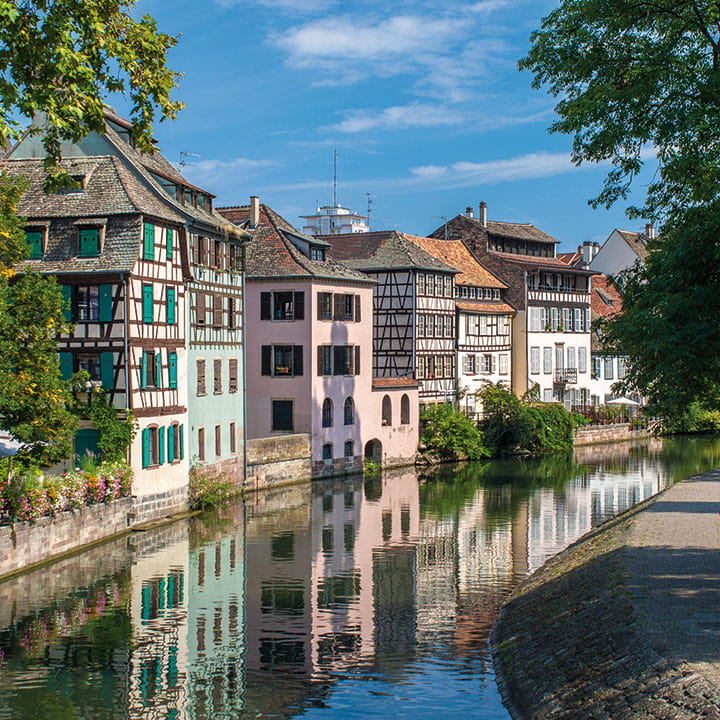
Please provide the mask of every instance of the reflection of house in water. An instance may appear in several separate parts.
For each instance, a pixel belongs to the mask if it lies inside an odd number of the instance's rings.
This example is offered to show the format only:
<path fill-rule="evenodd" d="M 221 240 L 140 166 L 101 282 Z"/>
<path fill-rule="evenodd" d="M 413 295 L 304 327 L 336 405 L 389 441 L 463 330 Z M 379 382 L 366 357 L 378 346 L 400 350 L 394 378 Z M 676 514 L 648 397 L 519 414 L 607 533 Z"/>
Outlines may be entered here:
<path fill-rule="evenodd" d="M 132 568 L 132 590 L 131 611 L 133 627 L 133 649 L 130 655 L 130 674 L 128 692 L 128 714 L 129 718 L 158 719 L 185 717 L 183 710 L 187 669 L 187 578 L 189 546 L 186 523 L 175 523 L 152 533 L 135 535 L 138 553 Z"/>
<path fill-rule="evenodd" d="M 227 720 L 238 717 L 244 706 L 245 673 L 244 668 L 244 572 L 245 568 L 244 527 L 244 505 L 238 504 L 221 516 L 224 521 L 215 532 L 197 522 L 191 527 L 200 536 L 192 542 L 189 559 L 188 609 L 187 714 L 193 720 Z"/>

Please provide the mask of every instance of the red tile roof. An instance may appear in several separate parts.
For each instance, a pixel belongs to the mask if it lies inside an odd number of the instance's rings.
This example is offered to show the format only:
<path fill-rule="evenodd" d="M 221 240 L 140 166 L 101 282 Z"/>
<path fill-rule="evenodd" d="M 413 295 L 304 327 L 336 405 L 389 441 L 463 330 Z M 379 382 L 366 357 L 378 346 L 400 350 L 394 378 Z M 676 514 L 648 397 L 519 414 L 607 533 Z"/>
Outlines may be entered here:
<path fill-rule="evenodd" d="M 516 310 L 510 305 L 506 303 L 496 303 L 474 302 L 470 300 L 464 300 L 460 301 L 456 301 L 456 307 L 461 310 L 486 314 L 516 314 Z"/>
<path fill-rule="evenodd" d="M 403 387 L 410 388 L 419 386 L 420 383 L 415 379 L 408 377 L 389 377 L 387 378 L 373 378 L 372 383 L 372 388 L 380 388 Z"/>
<path fill-rule="evenodd" d="M 605 318 L 610 318 L 622 311 L 622 300 L 617 288 L 607 275 L 595 275 L 591 281 L 591 311 L 594 318 L 600 317 Z"/>

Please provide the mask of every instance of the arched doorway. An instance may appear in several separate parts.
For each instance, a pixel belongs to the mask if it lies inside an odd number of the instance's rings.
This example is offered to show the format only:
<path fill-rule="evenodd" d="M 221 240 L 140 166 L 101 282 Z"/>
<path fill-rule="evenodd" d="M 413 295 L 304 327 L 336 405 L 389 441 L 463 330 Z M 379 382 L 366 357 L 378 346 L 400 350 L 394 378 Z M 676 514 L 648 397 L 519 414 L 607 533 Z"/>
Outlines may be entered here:
<path fill-rule="evenodd" d="M 382 460 L 382 445 L 380 441 L 376 439 L 366 442 L 364 453 L 364 457 L 370 461 L 377 464 L 381 464 Z"/>

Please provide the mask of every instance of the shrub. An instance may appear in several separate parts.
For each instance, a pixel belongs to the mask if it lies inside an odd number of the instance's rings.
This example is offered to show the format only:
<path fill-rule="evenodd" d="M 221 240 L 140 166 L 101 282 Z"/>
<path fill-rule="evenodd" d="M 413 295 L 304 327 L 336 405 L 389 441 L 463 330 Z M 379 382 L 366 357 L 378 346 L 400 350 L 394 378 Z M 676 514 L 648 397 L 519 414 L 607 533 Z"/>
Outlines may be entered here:
<path fill-rule="evenodd" d="M 442 461 L 475 460 L 489 457 L 490 453 L 483 441 L 483 435 L 469 417 L 449 403 L 439 403 L 430 405 L 421 411 L 421 425 L 422 429 L 420 441 L 421 445 L 429 455 Z"/>
<path fill-rule="evenodd" d="M 193 465 L 190 470 L 189 481 L 189 502 L 191 509 L 202 510 L 219 507 L 227 503 L 239 494 L 239 487 L 223 473 L 216 473 L 201 465 Z"/>

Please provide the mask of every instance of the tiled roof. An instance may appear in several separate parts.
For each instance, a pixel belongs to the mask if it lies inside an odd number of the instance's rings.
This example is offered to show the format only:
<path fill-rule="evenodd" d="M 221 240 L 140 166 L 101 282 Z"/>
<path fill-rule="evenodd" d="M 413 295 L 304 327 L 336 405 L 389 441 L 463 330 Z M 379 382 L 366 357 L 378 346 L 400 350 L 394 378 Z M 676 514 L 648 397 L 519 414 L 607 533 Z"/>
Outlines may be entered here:
<path fill-rule="evenodd" d="M 556 257 L 563 262 L 571 266 L 575 266 L 581 264 L 583 260 L 583 256 L 582 252 L 575 251 L 573 252 L 561 253 L 557 253 Z"/>
<path fill-rule="evenodd" d="M 592 275 L 594 272 L 582 267 L 571 266 L 567 264 L 560 259 L 555 257 L 545 257 L 521 255 L 494 251 L 492 254 L 506 261 L 520 265 L 529 269 L 541 269 L 546 268 L 550 270 L 565 271 L 587 275 Z"/>
<path fill-rule="evenodd" d="M 324 245 L 323 241 L 317 242 L 315 238 L 303 235 L 278 214 L 266 205 L 261 204 L 258 226 L 251 232 L 252 238 L 247 247 L 246 262 L 248 278 L 293 277 L 301 277 L 306 276 L 351 282 L 374 283 L 369 277 L 334 259 L 329 257 L 324 261 L 311 260 L 296 247 L 290 239 L 290 234 L 318 245 Z M 244 227 L 249 219 L 250 206 L 235 206 L 218 209 L 225 219 Z"/>
<path fill-rule="evenodd" d="M 372 388 L 379 388 L 404 387 L 408 388 L 419 386 L 420 383 L 415 379 L 408 377 L 389 377 L 385 378 L 372 378 Z"/>
<path fill-rule="evenodd" d="M 456 307 L 461 310 L 469 312 L 473 312 L 485 314 L 515 314 L 516 310 L 510 305 L 506 303 L 496 303 L 474 302 L 470 300 L 464 300 L 460 301 L 456 301 Z"/>
<path fill-rule="evenodd" d="M 646 245 L 646 237 L 644 234 L 635 232 L 617 229 L 616 230 L 634 252 L 641 260 L 645 260 L 648 254 L 648 251 Z"/>
<path fill-rule="evenodd" d="M 397 268 L 412 268 L 431 271 L 457 273 L 455 268 L 436 258 L 415 242 L 417 238 L 391 229 L 391 231 L 318 236 L 332 245 L 330 252 L 334 258 L 356 269 L 369 271 Z"/>
<path fill-rule="evenodd" d="M 538 241 L 548 243 L 559 243 L 558 240 L 531 224 L 527 223 L 514 223 L 494 221 L 487 221 L 487 231 L 490 236 L 494 235 L 504 237 Z M 479 218 L 469 219 L 478 224 L 482 224 Z"/>
<path fill-rule="evenodd" d="M 455 284 L 505 289 L 509 286 L 480 264 L 460 240 L 449 240 L 411 236 L 405 236 L 431 255 L 460 271 L 455 280 Z"/>
<path fill-rule="evenodd" d="M 591 281 L 591 310 L 593 317 L 610 318 L 622 311 L 622 300 L 620 294 L 612 281 L 607 275 L 595 275 Z"/>

